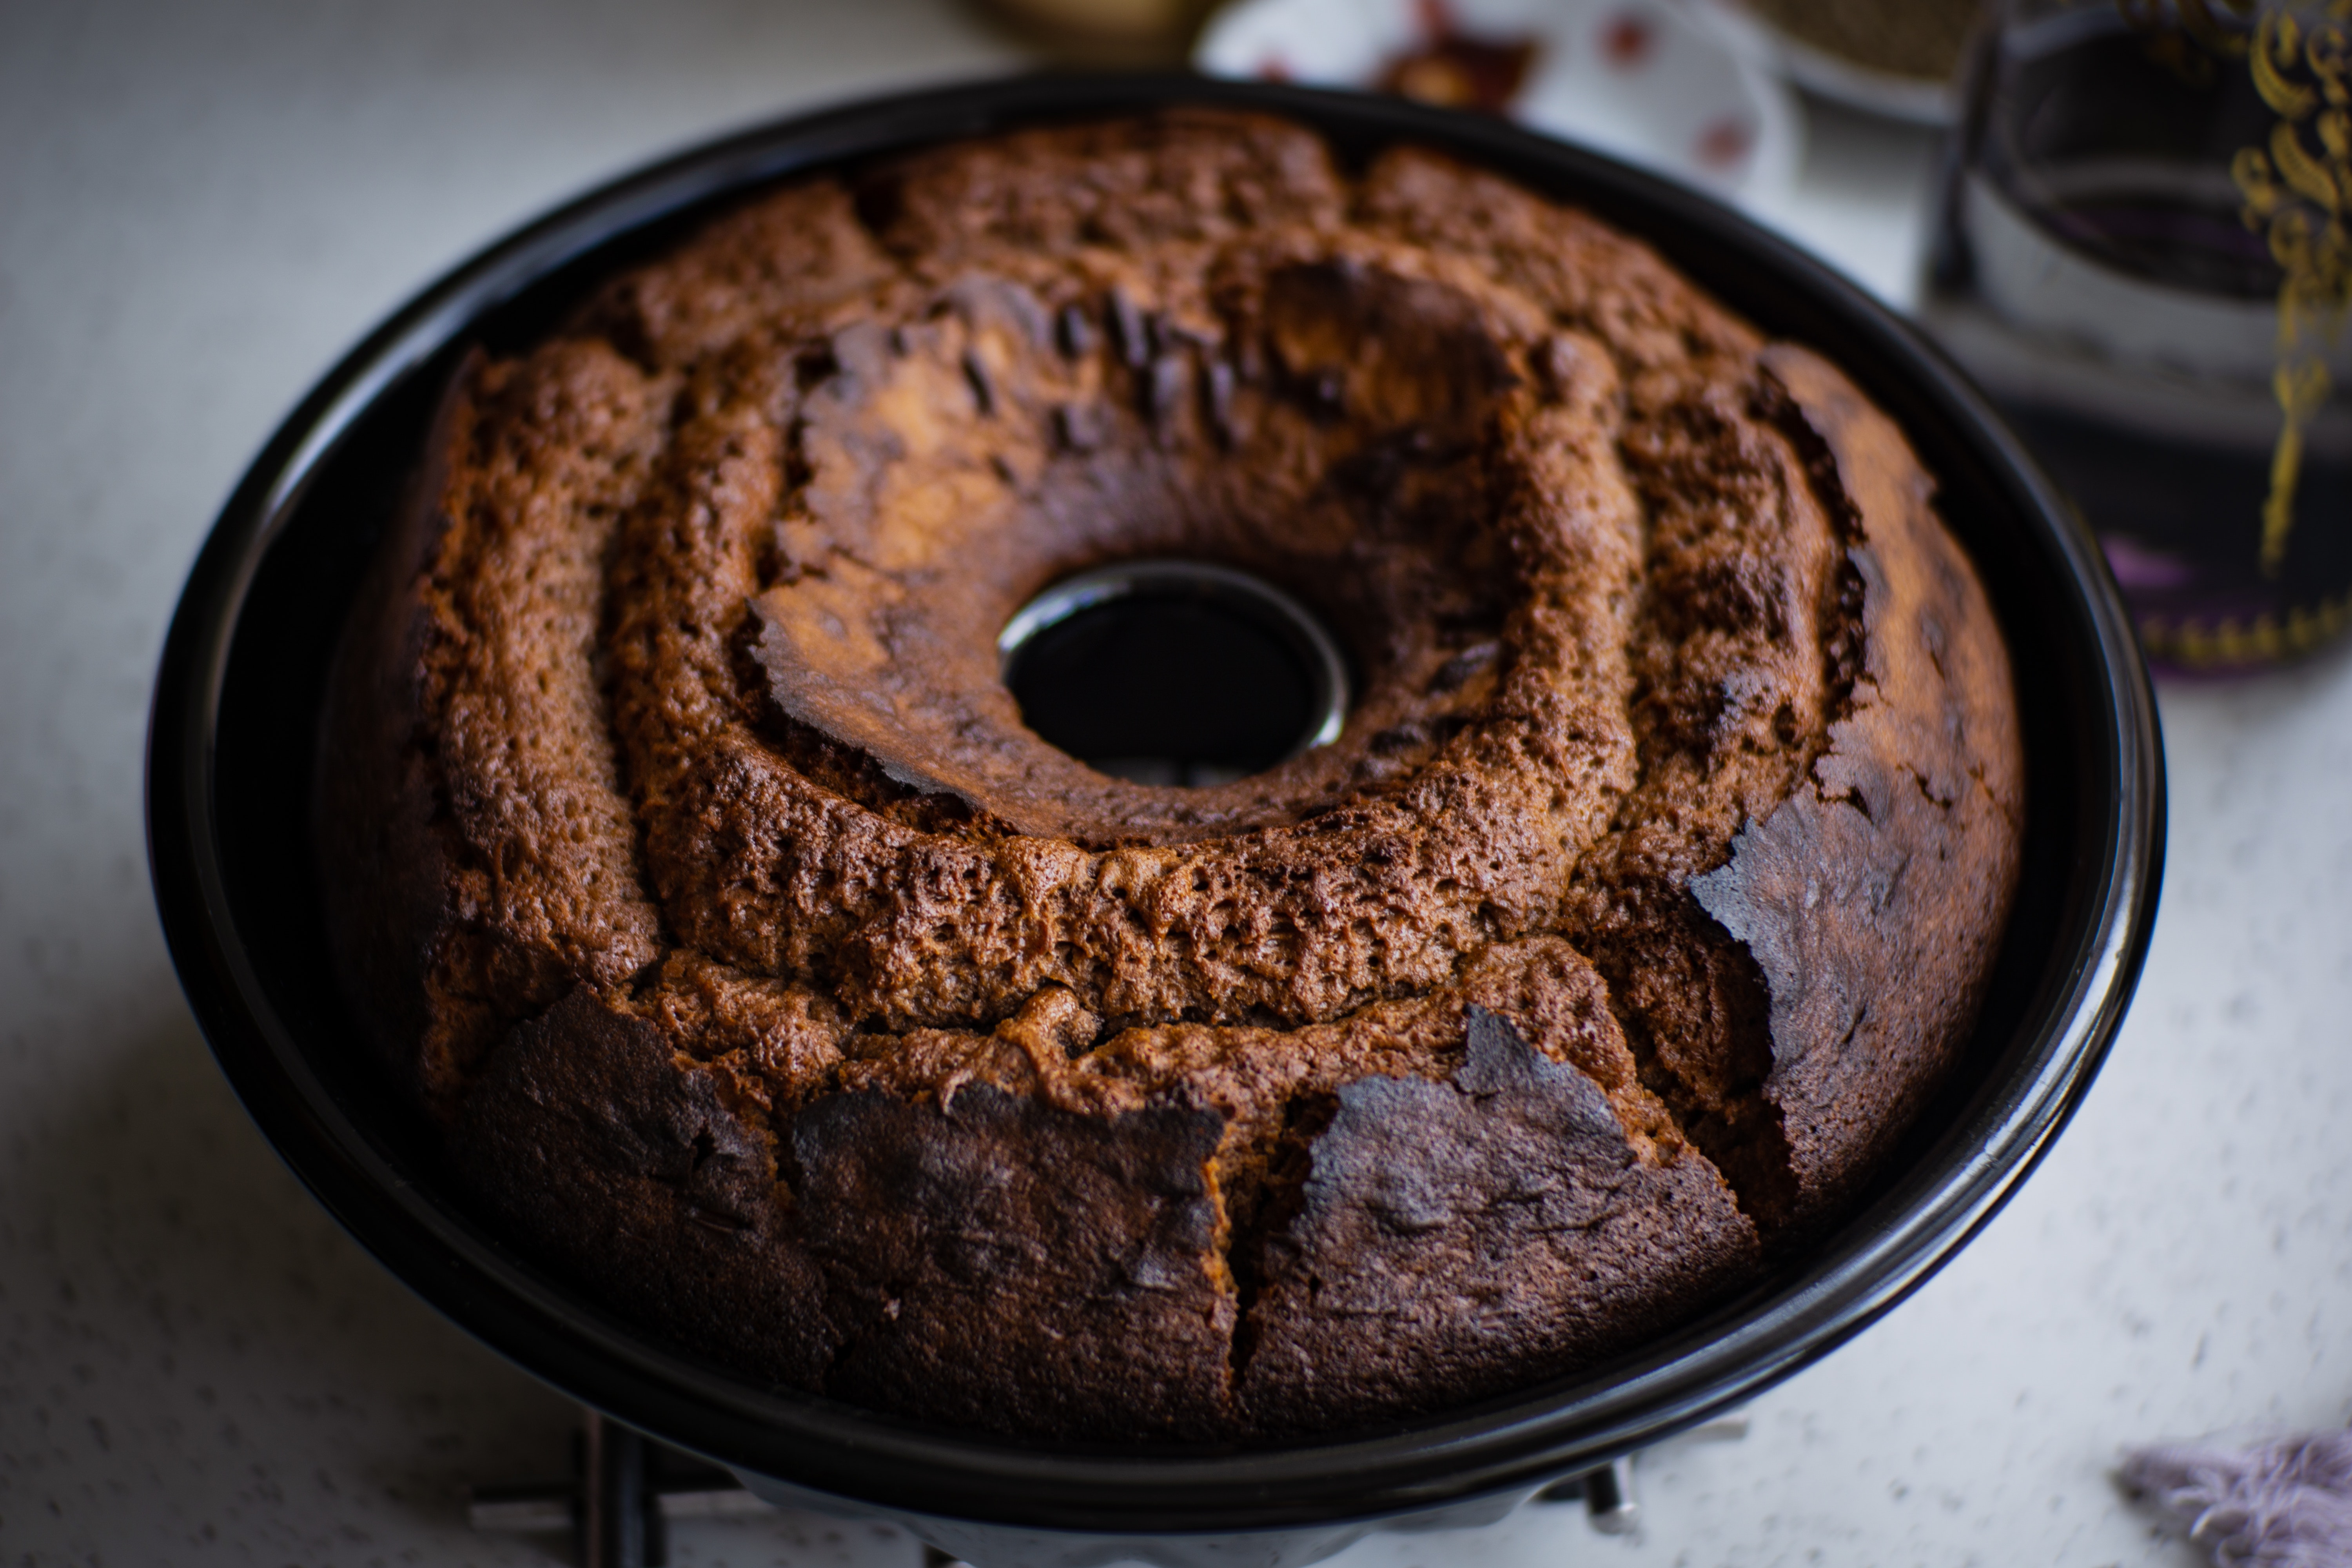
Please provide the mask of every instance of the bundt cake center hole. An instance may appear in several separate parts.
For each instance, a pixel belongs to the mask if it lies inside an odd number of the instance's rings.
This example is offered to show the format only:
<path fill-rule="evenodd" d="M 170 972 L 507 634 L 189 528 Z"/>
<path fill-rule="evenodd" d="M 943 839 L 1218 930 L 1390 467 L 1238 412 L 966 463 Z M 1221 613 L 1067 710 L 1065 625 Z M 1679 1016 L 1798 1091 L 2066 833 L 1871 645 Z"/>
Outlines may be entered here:
<path fill-rule="evenodd" d="M 1349 699 L 1346 664 L 1331 635 L 1304 605 L 1267 582 L 1232 568 L 1187 561 L 1140 561 L 1103 567 L 1059 582 L 1033 599 L 1008 622 L 997 639 L 1002 675 L 1029 728 L 1046 742 L 1103 773 L 1141 784 L 1201 787 L 1225 783 L 1264 771 L 1339 735 Z"/>

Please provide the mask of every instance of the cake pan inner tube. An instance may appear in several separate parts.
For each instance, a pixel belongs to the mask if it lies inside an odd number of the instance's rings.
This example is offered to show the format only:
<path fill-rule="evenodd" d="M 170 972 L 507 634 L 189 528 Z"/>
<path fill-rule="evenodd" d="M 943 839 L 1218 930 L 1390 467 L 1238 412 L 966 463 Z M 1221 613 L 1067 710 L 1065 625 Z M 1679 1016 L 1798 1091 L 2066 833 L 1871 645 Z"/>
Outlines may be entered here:
<path fill-rule="evenodd" d="M 1328 630 L 1297 599 L 1250 574 L 1206 562 L 1141 559 L 1097 568 L 1054 584 L 1017 611 L 996 638 L 1003 676 L 1031 730 L 1100 772 L 1144 784 L 1191 786 L 1221 783 L 1253 773 L 1339 738 L 1347 716 L 1350 685 L 1345 656 Z"/>
<path fill-rule="evenodd" d="M 166 640 L 151 719 L 147 805 L 151 866 L 162 921 L 185 994 L 225 1072 L 278 1153 L 359 1242 L 431 1305 L 518 1365 L 612 1417 L 731 1468 L 772 1499 L 907 1522 L 917 1534 L 987 1563 L 1311 1562 L 1371 1528 L 1464 1524 L 1496 1516 L 1541 1486 L 1664 1438 L 1791 1375 L 1885 1313 L 1965 1244 L 2020 1185 L 2081 1100 L 2123 1017 L 2154 921 L 2165 819 L 2156 710 L 2127 619 L 2093 542 L 1966 380 L 1905 323 L 1826 268 L 1704 198 L 1503 123 L 1387 99 L 1191 78 L 1038 77 L 922 91 L 789 120 L 719 141 L 609 184 L 506 238 L 425 290 L 332 370 L 277 432 L 226 504 L 194 566 Z M 1263 1449 L 1089 1448 L 972 1437 L 742 1382 L 588 1303 L 470 1218 L 428 1132 L 364 1058 L 325 951 L 309 826 L 317 714 L 336 636 L 450 370 L 471 345 L 514 353 L 549 331 L 594 280 L 663 249 L 720 205 L 772 182 L 955 137 L 1186 103 L 1265 110 L 1312 125 L 1351 160 L 1409 140 L 1490 168 L 1636 233 L 1750 321 L 1824 353 L 1903 426 L 1939 485 L 1945 521 L 1974 557 L 2011 647 L 2026 746 L 2030 819 L 2018 898 L 1966 1066 L 1914 1131 L 1875 1201 L 1748 1295 L 1632 1353 L 1570 1377 L 1370 1434 Z"/>

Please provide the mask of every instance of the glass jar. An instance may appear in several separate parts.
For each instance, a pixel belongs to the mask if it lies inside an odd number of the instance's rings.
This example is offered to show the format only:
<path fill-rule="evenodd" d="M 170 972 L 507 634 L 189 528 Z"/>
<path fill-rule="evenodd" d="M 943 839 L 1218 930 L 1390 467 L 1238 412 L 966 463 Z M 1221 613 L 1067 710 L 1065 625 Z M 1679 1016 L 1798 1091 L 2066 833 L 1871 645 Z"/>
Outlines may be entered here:
<path fill-rule="evenodd" d="M 1927 326 L 1988 391 L 2096 531 L 2154 661 L 2200 671 L 2251 668 L 2309 652 L 2352 625 L 2352 352 L 2345 330 L 2352 267 L 2352 0 L 2302 6 L 2265 0 L 1996 0 L 1969 68 L 1964 122 L 1949 158 L 1921 313 Z"/>

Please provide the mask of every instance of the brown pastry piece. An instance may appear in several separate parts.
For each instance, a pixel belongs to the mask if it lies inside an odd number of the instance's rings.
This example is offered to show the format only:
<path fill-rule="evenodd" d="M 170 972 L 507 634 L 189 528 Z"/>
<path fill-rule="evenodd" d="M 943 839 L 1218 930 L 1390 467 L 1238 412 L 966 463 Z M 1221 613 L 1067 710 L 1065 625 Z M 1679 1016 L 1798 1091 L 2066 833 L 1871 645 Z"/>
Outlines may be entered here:
<path fill-rule="evenodd" d="M 954 1426 L 1056 1438 L 1265 1440 L 1392 1422 L 1594 1366 L 1726 1300 L 1861 1198 L 1966 1041 L 2013 886 L 2023 793 L 2008 665 L 1982 594 L 1899 432 L 1818 357 L 1759 337 L 1629 237 L 1493 176 L 1403 148 L 1345 175 L 1311 132 L 1262 117 L 1180 112 L 974 141 L 768 195 L 601 291 L 537 350 L 462 371 L 344 640 L 321 744 L 318 845 L 337 961 L 377 1050 L 446 1129 L 454 1163 L 504 1235 L 644 1330 L 753 1378 Z M 1041 587 L 1109 561 L 1174 555 L 1241 567 L 1310 605 L 1347 646 L 1357 692 L 1339 740 L 1229 785 L 1170 789 L 1101 776 L 1027 731 L 997 671 L 996 632 Z"/>
<path fill-rule="evenodd" d="M 1644 1159 L 1591 1078 L 1533 1049 L 1505 1017 L 1472 1004 L 1467 1014 L 1466 1053 L 1449 1081 L 1369 1076 L 1339 1088 L 1329 1122 L 1316 1139 L 1293 1218 L 1267 1238 L 1242 1398 L 1265 1427 L 1306 1431 L 1340 1427 L 1425 1403 L 1425 1390 L 1444 1387 L 1459 1398 L 1500 1392 L 1632 1345 L 1755 1275 L 1757 1233 L 1702 1158 Z"/>

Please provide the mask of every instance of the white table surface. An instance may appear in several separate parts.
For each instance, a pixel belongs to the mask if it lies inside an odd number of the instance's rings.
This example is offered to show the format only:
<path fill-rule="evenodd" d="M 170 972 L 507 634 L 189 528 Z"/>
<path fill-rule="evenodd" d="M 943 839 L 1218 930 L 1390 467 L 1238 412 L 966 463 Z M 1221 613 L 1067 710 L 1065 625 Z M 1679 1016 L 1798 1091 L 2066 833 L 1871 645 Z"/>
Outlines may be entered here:
<path fill-rule="evenodd" d="M 523 217 L 651 155 L 781 109 L 1018 64 L 1018 50 L 940 0 L 694 0 L 690 3 L 243 0 L 183 5 L 0 0 L 0 1563 L 544 1563 L 554 1543 L 466 1532 L 461 1484 L 562 1471 L 571 1409 L 437 1319 L 349 1241 L 284 1172 L 225 1088 L 181 999 L 153 917 L 143 861 L 140 763 L 149 680 L 184 570 L 237 474 L 313 377 L 413 289 Z M 2352 1411 L 2352 663 L 2342 655 L 2252 684 L 2164 692 L 2173 812 L 2162 917 L 2137 1005 L 2083 1113 L 2021 1195 L 1939 1278 L 1851 1345 L 1759 1400 L 1745 1442 L 1654 1454 L 1643 1475 L 1649 1526 L 1632 1542 L 1591 1536 L 1572 1510 L 1528 1510 L 1477 1537 L 1376 1537 L 1343 1563 L 2191 1563 L 2119 1501 L 2107 1475 L 2124 1444 L 2225 1430 L 2345 1425 Z M 1899 297 L 1915 252 L 1925 140 L 1820 116 L 1805 175 L 1783 219 Z M 677 1563 L 912 1564 L 916 1545 L 892 1531 L 782 1516 L 677 1529 Z"/>

